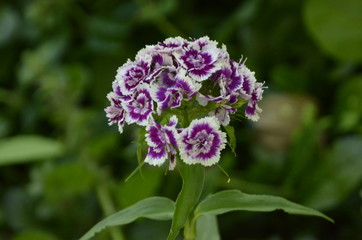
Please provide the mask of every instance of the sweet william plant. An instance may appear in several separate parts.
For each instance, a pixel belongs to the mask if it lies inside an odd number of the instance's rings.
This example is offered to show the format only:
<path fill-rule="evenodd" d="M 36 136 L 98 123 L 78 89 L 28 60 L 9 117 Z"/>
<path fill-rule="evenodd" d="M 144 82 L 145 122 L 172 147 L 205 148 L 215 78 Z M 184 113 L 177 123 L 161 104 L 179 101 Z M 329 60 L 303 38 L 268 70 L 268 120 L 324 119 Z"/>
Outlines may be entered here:
<path fill-rule="evenodd" d="M 155 166 L 168 165 L 169 170 L 178 169 L 183 180 L 182 188 L 175 202 L 165 197 L 153 197 L 145 199 L 102 220 L 86 233 L 80 240 L 89 239 L 96 233 L 106 227 L 127 224 L 141 217 L 158 220 L 173 220 L 167 240 L 174 240 L 183 228 L 184 240 L 198 240 L 197 226 L 206 222 L 212 227 L 217 228 L 215 216 L 226 212 L 243 210 L 262 212 L 282 210 L 291 214 L 318 216 L 333 221 L 328 217 L 315 210 L 302 206 L 279 197 L 263 195 L 251 195 L 235 190 L 220 191 L 200 201 L 200 197 L 203 189 L 205 168 L 219 163 L 221 152 L 227 144 L 227 134 L 231 148 L 235 148 L 235 138 L 233 129 L 230 125 L 230 115 L 234 115 L 245 104 L 243 109 L 245 117 L 253 121 L 258 121 L 261 110 L 258 105 L 264 90 L 264 83 L 258 82 L 253 74 L 241 60 L 238 62 L 231 60 L 225 46 L 219 48 L 217 42 L 205 37 L 197 39 L 186 40 L 180 37 L 167 38 L 164 42 L 148 46 L 138 52 L 134 61 L 129 60 L 117 70 L 116 78 L 112 85 L 113 90 L 107 96 L 110 106 L 105 109 L 110 125 L 116 124 L 121 134 L 125 124 L 138 124 L 145 132 L 145 142 L 148 146 L 148 152 L 140 167 L 145 163 Z M 210 231 L 211 237 L 218 240 L 217 231 Z"/>

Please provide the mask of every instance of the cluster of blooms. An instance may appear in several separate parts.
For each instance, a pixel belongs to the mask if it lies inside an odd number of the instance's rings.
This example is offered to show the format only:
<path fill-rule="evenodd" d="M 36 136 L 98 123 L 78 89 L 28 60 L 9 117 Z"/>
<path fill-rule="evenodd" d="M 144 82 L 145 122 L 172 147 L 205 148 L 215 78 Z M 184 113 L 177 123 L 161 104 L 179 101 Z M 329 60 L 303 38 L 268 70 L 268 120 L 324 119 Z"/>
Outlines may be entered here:
<path fill-rule="evenodd" d="M 221 49 L 217 47 L 217 42 L 205 37 L 188 41 L 180 37 L 167 38 L 164 42 L 146 47 L 138 52 L 134 61 L 129 60 L 118 69 L 112 92 L 107 95 L 111 105 L 105 109 L 110 124 L 117 124 L 121 134 L 125 123 L 130 124 L 135 123 L 146 128 L 146 141 L 149 147 L 148 153 L 145 161 L 152 165 L 162 165 L 168 158 L 170 162 L 170 169 L 174 168 L 178 154 L 183 161 L 188 164 L 201 164 L 205 166 L 213 165 L 219 161 L 221 149 L 225 148 L 226 134 L 220 130 L 220 124 L 227 126 L 230 121 L 230 114 L 234 114 L 242 103 L 246 103 L 245 116 L 254 121 L 258 121 L 261 110 L 256 103 L 262 99 L 263 89 L 263 83 L 257 82 L 254 75 L 243 63 L 231 60 L 224 44 Z M 203 118 L 191 120 L 191 124 L 184 119 L 192 118 L 192 108 L 198 108 L 196 117 L 206 110 Z M 165 125 L 160 125 L 164 118 L 168 118 L 169 123 Z"/>

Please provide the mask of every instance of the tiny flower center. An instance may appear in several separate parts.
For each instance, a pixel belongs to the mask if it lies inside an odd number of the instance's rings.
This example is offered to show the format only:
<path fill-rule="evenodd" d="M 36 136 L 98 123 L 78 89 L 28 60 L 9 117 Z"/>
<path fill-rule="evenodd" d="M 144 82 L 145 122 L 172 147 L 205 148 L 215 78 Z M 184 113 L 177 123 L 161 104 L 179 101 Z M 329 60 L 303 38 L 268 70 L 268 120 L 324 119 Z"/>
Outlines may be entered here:
<path fill-rule="evenodd" d="M 144 93 L 142 93 L 138 95 L 136 99 L 132 104 L 135 107 L 133 111 L 136 113 L 143 115 L 147 113 L 150 110 L 148 106 L 149 102 L 149 101 L 147 97 Z"/>
<path fill-rule="evenodd" d="M 193 56 L 195 57 L 191 60 L 195 67 L 196 68 L 200 67 L 204 65 L 204 58 L 200 55 L 195 55 L 197 56 Z"/>
<path fill-rule="evenodd" d="M 201 153 L 208 153 L 210 150 L 214 139 L 214 135 L 212 134 L 208 134 L 206 130 L 201 130 L 203 131 L 198 132 L 193 139 L 192 139 L 188 142 L 193 145 L 193 155 L 194 157 Z"/>
<path fill-rule="evenodd" d="M 194 67 L 194 68 L 198 68 L 202 67 L 205 63 L 205 59 L 204 58 L 201 54 L 193 53 L 193 54 L 189 56 L 188 60 L 191 62 Z"/>

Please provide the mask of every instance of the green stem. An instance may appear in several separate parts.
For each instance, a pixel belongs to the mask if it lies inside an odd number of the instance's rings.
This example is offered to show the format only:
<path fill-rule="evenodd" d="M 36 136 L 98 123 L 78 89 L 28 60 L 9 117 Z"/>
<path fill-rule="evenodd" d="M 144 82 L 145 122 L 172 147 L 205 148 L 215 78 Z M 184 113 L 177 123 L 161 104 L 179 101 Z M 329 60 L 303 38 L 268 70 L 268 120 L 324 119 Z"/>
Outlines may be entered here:
<path fill-rule="evenodd" d="M 194 226 L 190 226 L 190 224 L 187 224 L 188 219 L 192 220 L 194 216 L 190 215 L 190 214 L 195 207 L 198 202 L 202 192 L 204 183 L 204 172 L 205 174 L 204 166 L 198 164 L 196 165 L 186 165 L 183 161 L 179 161 L 180 172 L 183 180 L 182 188 L 180 192 L 176 201 L 176 206 L 173 218 L 171 229 L 167 240 L 174 240 L 178 235 L 180 230 L 185 226 L 185 235 L 186 233 L 185 239 L 190 240 L 195 239 L 197 233 L 193 230 Z"/>
<path fill-rule="evenodd" d="M 190 214 L 184 228 L 184 240 L 195 240 L 197 235 L 196 228 L 196 219 L 193 214 Z"/>
<path fill-rule="evenodd" d="M 108 187 L 109 186 L 105 183 L 99 183 L 96 188 L 97 188 L 97 195 L 102 209 L 105 215 L 107 216 L 112 214 L 115 213 L 115 208 L 112 201 Z M 118 227 L 110 227 L 109 230 L 111 237 L 111 239 L 116 240 L 125 240 L 125 239 L 120 228 Z"/>

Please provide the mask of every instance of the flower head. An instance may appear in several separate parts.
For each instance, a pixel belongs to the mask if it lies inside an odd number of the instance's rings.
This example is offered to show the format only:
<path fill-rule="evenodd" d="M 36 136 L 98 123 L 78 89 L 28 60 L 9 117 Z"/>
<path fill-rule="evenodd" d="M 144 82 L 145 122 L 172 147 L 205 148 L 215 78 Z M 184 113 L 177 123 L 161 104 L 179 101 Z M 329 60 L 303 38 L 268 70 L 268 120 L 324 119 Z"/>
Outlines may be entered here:
<path fill-rule="evenodd" d="M 235 113 L 245 103 L 245 116 L 254 121 L 258 121 L 261 110 L 257 103 L 262 99 L 264 84 L 256 81 L 255 74 L 245 66 L 245 62 L 231 60 L 225 45 L 218 47 L 218 43 L 205 36 L 198 39 L 192 39 L 186 40 L 180 37 L 169 38 L 154 45 L 148 45 L 137 53 L 134 61 L 129 60 L 119 68 L 112 86 L 112 91 L 107 95 L 110 105 L 105 110 L 109 125 L 116 124 L 122 134 L 124 124 L 136 124 L 146 128 L 146 142 L 148 146 L 148 151 L 145 161 L 151 165 L 160 166 L 169 158 L 169 168 L 173 169 L 176 163 L 177 155 L 187 164 L 201 164 L 205 166 L 211 166 L 219 161 L 221 151 L 225 148 L 226 134 L 220 130 L 220 124 L 226 126 L 230 124 L 231 115 Z M 161 125 L 168 118 L 169 124 Z"/>

